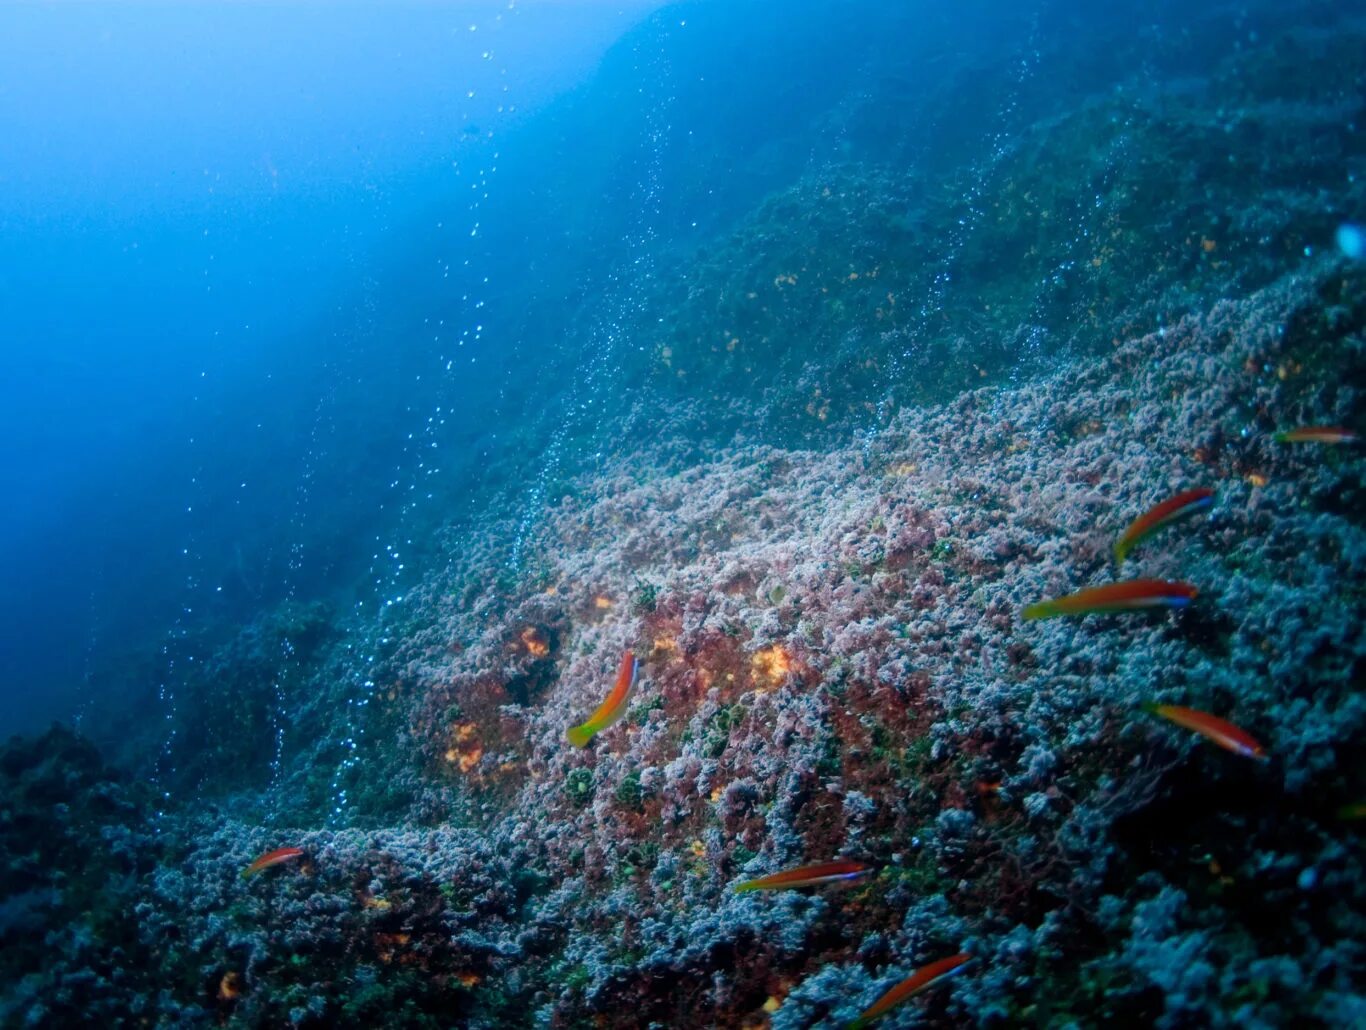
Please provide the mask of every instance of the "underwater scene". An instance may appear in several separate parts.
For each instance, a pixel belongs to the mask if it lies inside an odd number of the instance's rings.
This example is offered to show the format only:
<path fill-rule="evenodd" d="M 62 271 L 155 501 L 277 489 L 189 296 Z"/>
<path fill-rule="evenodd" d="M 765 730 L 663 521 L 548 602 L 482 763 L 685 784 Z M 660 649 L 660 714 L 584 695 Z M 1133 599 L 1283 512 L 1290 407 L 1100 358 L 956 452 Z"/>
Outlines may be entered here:
<path fill-rule="evenodd" d="M 0 430 L 8 494 L 0 535 L 0 1027 L 563 1028 L 1366 1027 L 1366 3 L 1355 0 L 541 0 L 362 2 L 16 2 L 0 7 Z"/>

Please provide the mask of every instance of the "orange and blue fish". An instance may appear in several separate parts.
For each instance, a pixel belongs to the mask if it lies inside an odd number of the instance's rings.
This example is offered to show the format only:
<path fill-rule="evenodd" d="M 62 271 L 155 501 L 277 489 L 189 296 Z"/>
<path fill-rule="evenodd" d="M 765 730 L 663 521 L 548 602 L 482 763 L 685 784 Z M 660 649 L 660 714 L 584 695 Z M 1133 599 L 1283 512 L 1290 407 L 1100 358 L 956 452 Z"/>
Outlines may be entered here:
<path fill-rule="evenodd" d="M 285 862 L 301 857 L 304 853 L 302 849 L 295 847 L 284 847 L 264 853 L 256 859 L 247 867 L 241 873 L 242 878 L 246 879 L 262 872 L 267 869 Z"/>
<path fill-rule="evenodd" d="M 576 747 L 584 747 L 596 735 L 619 721 L 625 713 L 631 693 L 638 679 L 639 662 L 629 648 L 624 655 L 614 687 L 608 696 L 587 721 L 567 730 L 567 740 Z"/>
<path fill-rule="evenodd" d="M 1356 443 L 1360 439 L 1358 434 L 1341 426 L 1306 426 L 1275 433 L 1272 438 L 1279 443 L 1315 443 L 1335 445 Z"/>
<path fill-rule="evenodd" d="M 826 862 L 804 865 L 740 883 L 733 888 L 736 893 L 763 890 L 775 890 L 840 884 L 845 885 L 852 884 L 867 878 L 872 872 L 871 868 L 861 863 L 848 860 L 834 860 Z"/>
<path fill-rule="evenodd" d="M 876 1002 L 848 1024 L 847 1030 L 861 1030 L 898 1005 L 960 971 L 972 959 L 968 953 L 962 953 L 924 966 L 882 995 Z"/>
<path fill-rule="evenodd" d="M 1113 548 L 1116 564 L 1122 564 L 1129 552 L 1139 543 L 1159 530 L 1178 520 L 1208 508 L 1213 504 L 1214 490 L 1207 488 L 1196 488 L 1182 492 L 1155 506 L 1130 524 Z"/>
<path fill-rule="evenodd" d="M 1205 737 L 1220 747 L 1236 754 L 1262 761 L 1267 761 L 1266 751 L 1259 742 L 1239 727 L 1223 719 L 1199 710 L 1181 706 L 1150 703 L 1143 706 L 1144 710 L 1164 718 L 1183 728 L 1191 730 Z"/>
<path fill-rule="evenodd" d="M 1179 608 L 1186 607 L 1199 592 L 1196 587 L 1183 582 L 1143 579 L 1136 579 L 1087 588 L 1063 597 L 1034 603 L 1022 609 L 1025 620 L 1032 620 L 1064 616 L 1143 610 L 1162 607 Z"/>

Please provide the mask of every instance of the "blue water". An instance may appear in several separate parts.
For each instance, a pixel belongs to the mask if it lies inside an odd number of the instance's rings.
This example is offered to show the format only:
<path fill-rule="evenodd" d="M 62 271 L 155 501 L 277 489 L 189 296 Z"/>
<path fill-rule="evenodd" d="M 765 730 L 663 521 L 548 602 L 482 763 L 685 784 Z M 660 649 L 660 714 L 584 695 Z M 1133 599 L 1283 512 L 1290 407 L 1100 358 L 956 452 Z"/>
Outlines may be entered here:
<path fill-rule="evenodd" d="M 475 353 L 497 363 L 475 328 L 484 320 L 468 291 L 482 288 L 489 268 L 470 231 L 488 197 L 522 188 L 499 179 L 497 151 L 560 97 L 586 80 L 606 47 L 650 8 L 640 3 L 541 5 L 531 13 L 506 4 L 175 4 L 129 2 L 108 5 L 13 3 L 0 12 L 0 235 L 0 307 L 5 313 L 0 427 L 9 500 L 0 516 L 0 619 L 7 629 L 0 659 L 0 727 L 10 731 L 71 714 L 95 657 L 138 651 L 183 618 L 242 617 L 287 589 L 321 590 L 351 547 L 331 547 L 338 534 L 354 542 L 376 523 L 406 435 L 423 425 L 427 386 L 459 354 L 458 389 L 486 396 L 492 381 L 471 368 Z M 320 511 L 332 521 L 297 569 L 289 559 Z"/>

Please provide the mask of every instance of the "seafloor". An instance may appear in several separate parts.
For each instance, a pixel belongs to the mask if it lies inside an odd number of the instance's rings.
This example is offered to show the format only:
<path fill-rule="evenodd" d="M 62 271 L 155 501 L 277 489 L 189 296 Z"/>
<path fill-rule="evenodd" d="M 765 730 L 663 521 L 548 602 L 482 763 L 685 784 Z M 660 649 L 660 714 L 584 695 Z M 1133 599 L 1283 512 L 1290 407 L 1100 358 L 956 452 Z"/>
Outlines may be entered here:
<path fill-rule="evenodd" d="M 9 1025 L 800 1027 L 843 1025 L 914 968 L 962 951 L 975 959 L 961 975 L 891 1013 L 882 1026 L 1366 1026 L 1366 901 L 1358 804 L 1366 800 L 1364 467 L 1359 449 L 1274 443 L 1272 431 L 1302 424 L 1364 424 L 1366 273 L 1323 242 L 1362 198 L 1363 149 L 1341 112 L 1361 113 L 1361 68 L 1324 86 L 1318 63 L 1278 64 L 1270 49 L 1219 66 L 1224 82 L 1303 84 L 1297 105 L 1246 102 L 1216 130 L 1180 103 L 1129 121 L 1127 175 L 1086 182 L 1120 213 L 1076 255 L 1097 298 L 1074 340 L 1012 378 L 1009 357 L 1039 312 L 1010 310 L 1007 272 L 925 353 L 898 368 L 938 370 L 934 396 L 858 422 L 858 361 L 819 387 L 775 352 L 764 417 L 838 421 L 845 402 L 857 429 L 783 447 L 726 433 L 752 407 L 729 364 L 696 393 L 720 334 L 659 340 L 646 370 L 678 393 L 604 470 L 565 478 L 509 570 L 508 547 L 525 514 L 510 504 L 441 537 L 420 583 L 377 626 L 323 605 L 286 605 L 243 628 L 181 685 L 173 735 L 127 732 L 115 762 L 66 729 L 9 744 L 0 755 L 0 1017 Z M 851 354 L 864 339 L 882 377 L 905 342 L 876 302 L 823 300 L 868 238 L 866 222 L 828 217 L 829 205 L 896 188 L 885 170 L 842 169 L 771 199 L 728 239 L 724 262 L 696 262 L 677 320 L 752 318 L 744 338 L 781 340 L 785 319 L 819 327 Z M 965 268 L 1032 252 L 1019 227 L 1068 195 L 1059 169 L 1084 177 L 1113 121 L 1095 107 L 1036 128 L 958 259 Z M 1154 503 L 1194 485 L 1218 491 L 1212 510 L 1140 546 L 1124 573 L 1192 582 L 1201 593 L 1188 610 L 1024 622 L 1023 605 L 1116 577 L 1109 549 L 1126 524 Z M 837 855 L 875 866 L 871 881 L 845 890 L 734 894 L 738 880 Z M 1226 716 L 1266 745 L 1266 763 L 1231 754 L 1142 711 L 1156 700 Z M 626 719 L 577 750 L 564 735 L 603 699 L 625 648 L 641 656 L 641 679 Z M 786 253 L 773 240 L 814 225 L 788 281 L 766 267 Z M 256 855 L 289 844 L 305 855 L 248 881 L 239 874 Z M 824 269 L 829 281 L 798 316 L 782 299 Z M 1185 180 L 1234 156 L 1258 172 Z M 771 317 L 720 310 L 753 292 Z M 669 427 L 721 443 L 680 447 Z M 125 732 L 111 710 L 102 736 Z M 721 302 L 698 311 L 710 282 Z"/>

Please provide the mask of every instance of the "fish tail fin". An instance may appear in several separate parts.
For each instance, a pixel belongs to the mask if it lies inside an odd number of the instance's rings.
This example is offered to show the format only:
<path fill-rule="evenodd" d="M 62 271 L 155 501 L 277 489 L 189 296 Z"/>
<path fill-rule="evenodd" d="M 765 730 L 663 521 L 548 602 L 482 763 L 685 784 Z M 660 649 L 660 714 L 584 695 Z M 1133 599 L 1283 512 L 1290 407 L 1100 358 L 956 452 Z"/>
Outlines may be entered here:
<path fill-rule="evenodd" d="M 1149 714 L 1159 715 L 1161 706 L 1158 702 L 1153 701 L 1147 701 L 1140 704 L 1139 709 Z"/>
<path fill-rule="evenodd" d="M 733 892 L 737 894 L 747 893 L 756 890 L 757 888 L 752 881 L 747 881 L 736 885 L 733 889 Z"/>
<path fill-rule="evenodd" d="M 595 731 L 588 726 L 588 724 L 573 727 L 568 730 L 566 735 L 570 744 L 576 747 L 585 747 L 589 742 L 593 736 Z"/>
<path fill-rule="evenodd" d="M 1023 610 L 1022 615 L 1025 620 L 1029 621 L 1047 618 L 1059 615 L 1061 612 L 1055 601 L 1043 601 L 1026 606 Z"/>
<path fill-rule="evenodd" d="M 1275 442 L 1280 443 L 1284 443 L 1289 442 L 1290 435 L 1289 431 L 1280 431 L 1273 433 L 1272 437 Z"/>
<path fill-rule="evenodd" d="M 1116 566 L 1122 566 L 1132 545 L 1126 541 L 1120 540 L 1113 545 L 1113 555 Z"/>

